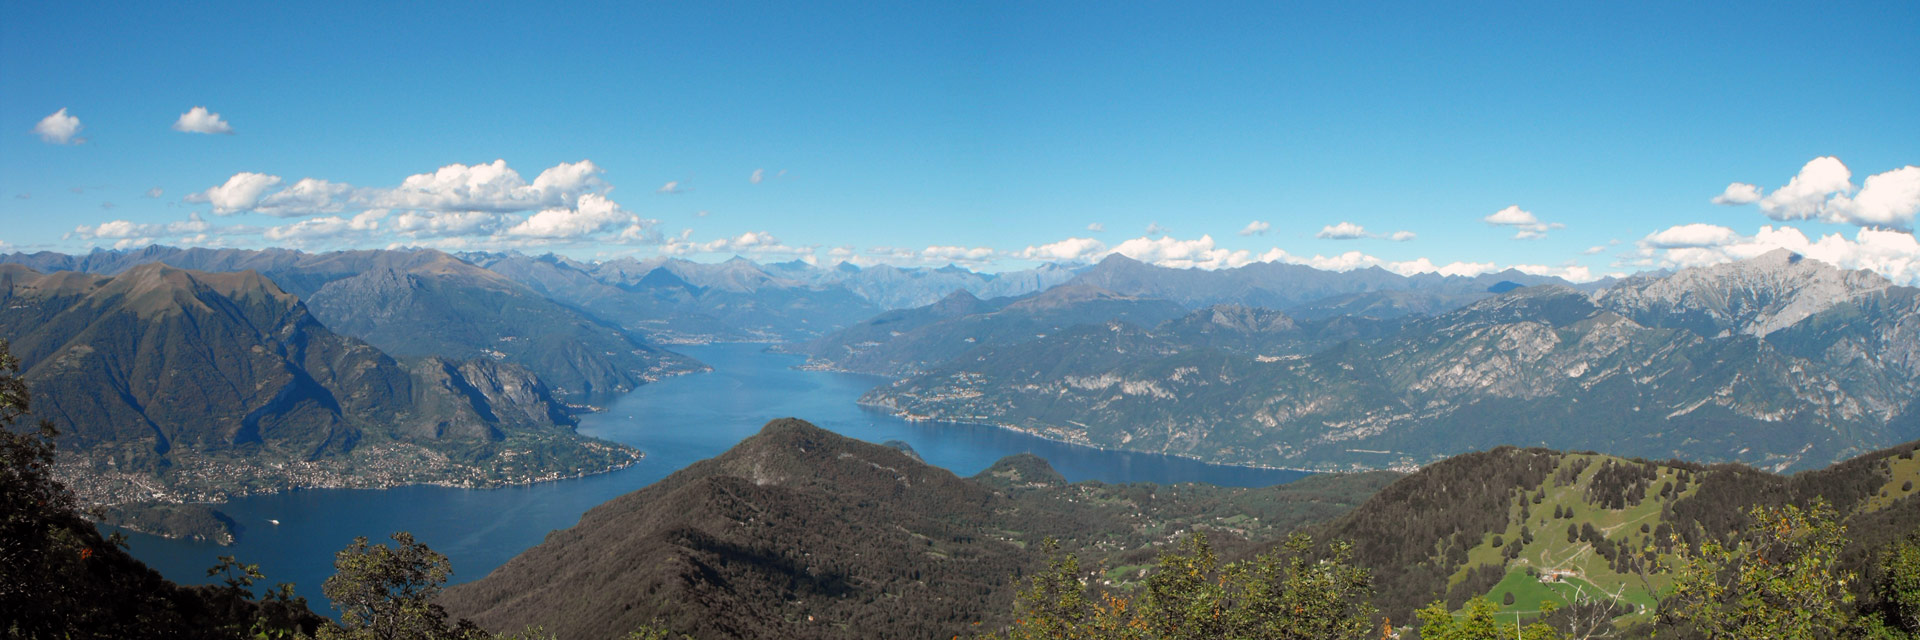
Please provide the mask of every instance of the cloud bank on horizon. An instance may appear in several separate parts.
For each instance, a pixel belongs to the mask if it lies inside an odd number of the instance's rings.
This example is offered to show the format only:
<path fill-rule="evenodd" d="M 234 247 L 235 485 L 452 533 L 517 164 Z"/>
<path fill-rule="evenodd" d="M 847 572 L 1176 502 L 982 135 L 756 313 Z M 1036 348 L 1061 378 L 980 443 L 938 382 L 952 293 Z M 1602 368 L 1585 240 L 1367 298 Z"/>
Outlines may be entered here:
<path fill-rule="evenodd" d="M 75 227 L 67 239 L 122 249 L 157 243 L 233 247 L 286 246 L 311 250 L 415 246 L 457 250 L 586 251 L 690 257 L 738 255 L 819 263 L 930 265 L 954 263 L 982 269 L 1039 262 L 1085 263 L 1115 254 L 1170 268 L 1230 269 L 1260 262 L 1279 262 L 1337 271 L 1378 267 L 1402 275 L 1425 273 L 1471 276 L 1507 269 L 1583 282 L 1636 270 L 1698 266 L 1749 258 L 1782 247 L 1844 268 L 1873 270 L 1901 283 L 1920 284 L 1920 248 L 1911 231 L 1920 207 L 1920 168 L 1907 166 L 1868 176 L 1856 187 L 1850 168 L 1831 156 L 1812 159 L 1782 186 L 1769 192 L 1749 183 L 1733 182 L 1711 201 L 1729 207 L 1755 205 L 1766 218 L 1781 222 L 1810 220 L 1858 226 L 1852 239 L 1837 233 L 1814 236 L 1789 225 L 1762 225 L 1750 235 L 1721 224 L 1686 223 L 1649 233 L 1620 255 L 1606 274 L 1580 264 L 1500 264 L 1489 261 L 1436 262 L 1424 257 L 1391 261 L 1357 250 L 1329 254 L 1297 254 L 1277 246 L 1262 251 L 1221 247 L 1210 233 L 1182 239 L 1156 223 L 1144 235 L 1110 244 L 1091 237 L 1074 237 L 1018 248 L 930 244 L 922 248 L 878 246 L 864 248 L 787 243 L 766 229 L 701 240 L 692 228 L 665 234 L 659 220 L 642 217 L 614 201 L 602 168 L 589 160 L 560 163 L 540 171 L 530 182 L 503 160 L 474 165 L 452 164 L 403 178 L 396 187 L 366 187 L 308 177 L 288 183 L 282 176 L 246 171 L 183 197 L 183 203 L 205 205 L 214 219 L 258 217 L 299 220 L 277 224 L 216 224 L 197 211 L 176 222 L 150 223 L 116 220 Z M 1568 225 L 1547 221 L 1516 204 L 1482 216 L 1484 225 L 1513 231 L 1512 240 L 1537 240 Z M 1379 234 L 1348 220 L 1320 227 L 1314 238 L 1341 241 L 1376 239 L 1405 242 L 1418 238 L 1411 230 Z M 1273 223 L 1255 219 L 1234 234 L 1241 237 L 1263 237 L 1275 231 Z M 193 126 L 204 130 L 226 127 L 216 114 L 207 114 Z M 71 137 L 80 125 L 55 119 L 53 133 Z M 670 195 L 687 190 L 676 180 L 655 191 Z M 1602 254 L 1607 248 L 1595 245 L 1580 255 Z M 1095 234 L 1105 230 L 1097 221 L 1086 228 Z"/>

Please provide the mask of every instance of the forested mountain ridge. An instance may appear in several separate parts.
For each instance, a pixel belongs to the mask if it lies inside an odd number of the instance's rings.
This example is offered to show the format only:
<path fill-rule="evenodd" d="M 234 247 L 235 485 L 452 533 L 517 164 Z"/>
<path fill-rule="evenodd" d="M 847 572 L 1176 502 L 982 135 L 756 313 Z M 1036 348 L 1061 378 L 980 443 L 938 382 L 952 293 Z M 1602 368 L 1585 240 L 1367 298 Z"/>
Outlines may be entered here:
<path fill-rule="evenodd" d="M 1265 489 L 1227 489 L 1203 485 L 1140 485 L 1067 484 L 1038 457 L 1011 456 L 971 479 L 926 465 L 893 448 L 851 440 L 794 419 L 782 419 L 725 453 L 590 510 L 575 527 L 557 532 L 479 581 L 452 587 L 441 601 L 451 612 L 499 630 L 538 624 L 563 637 L 610 637 L 651 622 L 706 638 L 947 637 L 1001 623 L 1011 612 L 1011 579 L 1040 563 L 1039 541 L 1049 536 L 1110 561 L 1110 583 L 1128 583 L 1150 564 L 1158 548 L 1201 526 L 1213 528 L 1224 544 L 1239 548 L 1310 522 L 1333 518 L 1398 476 L 1390 473 L 1319 477 Z"/>
<path fill-rule="evenodd" d="M 566 408 L 540 380 L 524 368 L 506 363 L 425 358 L 403 364 L 364 342 L 331 332 L 296 298 L 256 272 L 202 273 L 149 262 L 108 277 L 69 272 L 42 274 L 17 265 L 0 265 L 0 336 L 10 340 L 23 365 L 22 377 L 37 391 L 36 413 L 62 429 L 62 474 L 85 501 L 96 503 L 218 500 L 229 494 L 304 486 L 383 486 L 421 481 L 480 486 L 591 472 L 630 462 L 638 452 L 575 434 Z"/>
<path fill-rule="evenodd" d="M 1197 339 L 1173 328 L 1087 327 L 1017 344 L 991 346 L 871 392 L 862 400 L 913 418 L 994 424 L 1073 442 L 1186 455 L 1212 461 L 1326 468 L 1373 468 L 1416 465 L 1455 453 L 1505 444 L 1604 449 L 1624 455 L 1749 462 L 1779 469 L 1807 469 L 1920 434 L 1920 298 L 1914 289 L 1783 254 L 1630 282 L 1596 296 L 1556 285 L 1515 289 L 1439 316 L 1410 319 L 1387 335 L 1361 336 L 1308 353 L 1251 348 L 1246 340 Z M 1741 287 L 1742 297 L 1725 298 L 1726 282 L 1740 274 L 1761 285 Z M 1796 318 L 1759 336 L 1745 327 L 1771 327 Z M 1203 322 L 1231 335 L 1232 323 Z M 1276 326 L 1243 334 L 1285 334 Z M 1673 302 L 1651 305 L 1648 291 Z"/>

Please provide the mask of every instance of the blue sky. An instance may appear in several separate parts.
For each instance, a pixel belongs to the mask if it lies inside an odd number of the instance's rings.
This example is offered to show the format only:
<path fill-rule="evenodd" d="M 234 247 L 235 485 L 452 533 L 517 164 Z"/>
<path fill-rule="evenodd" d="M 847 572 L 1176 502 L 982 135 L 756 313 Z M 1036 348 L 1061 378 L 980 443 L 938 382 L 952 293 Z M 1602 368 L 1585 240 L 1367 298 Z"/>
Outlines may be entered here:
<path fill-rule="evenodd" d="M 0 249 L 73 251 L 152 242 L 222 246 L 511 248 L 592 258 L 623 255 L 879 261 L 1018 269 L 1040 259 L 1093 259 L 1112 250 L 1173 266 L 1225 266 L 1272 258 L 1339 268 L 1380 265 L 1407 273 L 1456 263 L 1455 272 L 1516 265 L 1579 277 L 1733 259 L 1780 245 L 1907 282 L 1920 281 L 1920 250 L 1911 237 L 1920 175 L 1920 9 L 1911 4 L 1531 3 L 1481 6 L 1116 3 L 914 3 L 908 6 L 661 3 L 593 6 L 203 3 L 193 8 L 7 2 L 0 17 Z M 498 160 L 518 174 L 520 185 L 449 173 L 396 190 L 411 176 Z M 175 120 L 201 105 L 232 133 L 179 132 Z M 1734 182 L 1756 185 L 1760 202 L 1719 206 L 1709 201 Z M 304 178 L 327 181 L 308 198 L 273 197 Z M 569 180 L 533 184 L 546 169 L 578 162 Z M 63 108 L 79 130 L 39 126 Z"/>

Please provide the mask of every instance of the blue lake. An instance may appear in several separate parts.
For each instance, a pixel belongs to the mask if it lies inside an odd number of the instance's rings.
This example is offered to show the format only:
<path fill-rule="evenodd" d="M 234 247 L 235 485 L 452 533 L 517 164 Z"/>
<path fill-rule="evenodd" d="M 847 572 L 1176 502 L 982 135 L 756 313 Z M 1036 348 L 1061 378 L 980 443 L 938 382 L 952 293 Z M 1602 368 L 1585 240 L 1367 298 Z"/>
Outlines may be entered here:
<path fill-rule="evenodd" d="M 799 357 L 765 352 L 765 345 L 727 344 L 676 348 L 714 367 L 714 372 L 675 378 L 646 386 L 620 399 L 604 412 L 582 417 L 580 432 L 641 448 L 647 457 L 630 468 L 591 477 L 503 489 L 475 490 L 420 486 L 380 490 L 310 490 L 237 499 L 219 507 L 241 525 L 236 545 L 225 547 L 129 533 L 132 553 L 176 582 L 211 583 L 204 573 L 222 554 L 260 565 L 268 584 L 292 581 L 318 612 L 332 613 L 319 588 L 332 571 L 332 555 L 358 535 L 383 542 L 390 533 L 404 530 L 453 560 L 453 583 L 477 579 L 543 539 L 550 531 L 571 527 L 591 507 L 654 482 L 694 462 L 717 455 L 755 433 L 771 418 L 799 417 L 840 434 L 872 442 L 904 440 L 929 463 L 970 476 L 1008 455 L 1029 452 L 1047 459 L 1070 481 L 1097 480 L 1108 482 L 1203 482 L 1231 486 L 1267 486 L 1299 479 L 1304 472 L 1212 465 L 1175 457 L 1101 450 L 1058 443 L 991 427 L 908 422 L 857 406 L 857 397 L 883 380 L 877 377 L 795 370 Z"/>

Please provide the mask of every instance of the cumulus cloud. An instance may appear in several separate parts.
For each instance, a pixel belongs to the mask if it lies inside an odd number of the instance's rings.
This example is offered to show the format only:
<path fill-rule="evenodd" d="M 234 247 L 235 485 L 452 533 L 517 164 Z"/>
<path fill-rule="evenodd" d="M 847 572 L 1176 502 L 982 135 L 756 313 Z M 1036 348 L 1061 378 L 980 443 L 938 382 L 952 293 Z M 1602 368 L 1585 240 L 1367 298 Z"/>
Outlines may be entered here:
<path fill-rule="evenodd" d="M 1710 265 L 1755 257 L 1777 249 L 1784 249 L 1845 269 L 1868 269 L 1899 283 L 1909 285 L 1920 285 L 1920 243 L 1912 234 L 1888 229 L 1861 228 L 1851 240 L 1836 232 L 1813 239 L 1797 228 L 1762 226 L 1755 235 L 1738 237 L 1723 244 L 1704 246 L 1660 247 L 1643 240 L 1638 251 L 1639 260 L 1629 263 L 1630 266 L 1675 268 Z"/>
<path fill-rule="evenodd" d="M 368 237 L 376 230 L 387 213 L 383 211 L 367 211 L 348 218 L 337 216 L 319 217 L 265 229 L 262 234 L 268 241 L 297 245 L 336 240 L 344 236 Z"/>
<path fill-rule="evenodd" d="M 1343 240 L 1365 238 L 1369 237 L 1363 226 L 1343 221 L 1337 224 L 1324 226 L 1316 235 L 1317 238 Z"/>
<path fill-rule="evenodd" d="M 988 247 L 941 246 L 930 246 L 919 253 L 922 260 L 960 263 L 979 264 L 990 262 L 999 256 L 999 251 Z"/>
<path fill-rule="evenodd" d="M 1142 262 L 1173 268 L 1206 268 L 1210 269 L 1242 266 L 1256 261 L 1250 251 L 1242 250 L 1235 251 L 1217 247 L 1209 234 L 1195 240 L 1179 240 L 1169 236 L 1154 238 L 1142 237 L 1128 240 L 1114 247 L 1112 251 Z"/>
<path fill-rule="evenodd" d="M 692 190 L 683 185 L 678 181 L 668 181 L 655 192 L 665 195 L 678 195 Z"/>
<path fill-rule="evenodd" d="M 519 219 L 509 214 L 484 211 L 435 212 L 427 211 L 408 211 L 394 215 L 389 225 L 390 230 L 415 238 L 494 235 L 503 231 Z"/>
<path fill-rule="evenodd" d="M 1907 166 L 1902 168 L 1868 177 L 1856 196 L 1839 195 L 1833 198 L 1829 207 L 1833 217 L 1862 226 L 1885 226 L 1911 230 L 1916 213 L 1920 213 L 1920 167 Z"/>
<path fill-rule="evenodd" d="M 224 184 L 186 196 L 185 201 L 211 204 L 216 215 L 230 215 L 252 210 L 262 199 L 268 189 L 283 182 L 279 176 L 248 172 L 240 172 L 230 177 Z"/>
<path fill-rule="evenodd" d="M 1606 251 L 1606 247 L 1598 245 L 1594 245 L 1580 252 L 1584 255 L 1594 255 L 1602 253 Z"/>
<path fill-rule="evenodd" d="M 1418 235 L 1413 232 L 1404 230 L 1396 231 L 1389 235 L 1389 239 L 1396 242 L 1403 242 L 1415 239 Z"/>
<path fill-rule="evenodd" d="M 1589 282 L 1599 279 L 1588 267 L 1577 265 L 1552 266 L 1529 264 L 1520 264 L 1509 267 L 1513 269 L 1529 275 L 1556 277 L 1572 282 Z"/>
<path fill-rule="evenodd" d="M 1836 157 L 1824 156 L 1808 162 L 1782 187 L 1762 196 L 1756 186 L 1740 183 L 1730 185 L 1726 193 L 1713 201 L 1723 204 L 1758 203 L 1762 213 L 1773 219 L 1783 221 L 1811 219 L 1869 227 L 1886 227 L 1911 231 L 1916 214 L 1920 214 L 1920 167 L 1910 165 L 1867 177 L 1857 189 L 1851 180 L 1852 171 Z"/>
<path fill-rule="evenodd" d="M 1409 276 L 1422 273 L 1435 273 L 1446 276 L 1472 277 L 1500 270 L 1497 265 L 1489 262 L 1485 263 L 1457 261 L 1443 265 L 1437 265 L 1427 258 L 1423 257 L 1413 260 L 1386 263 L 1385 268 L 1403 276 Z"/>
<path fill-rule="evenodd" d="M 67 108 L 62 108 L 56 112 L 47 116 L 39 121 L 31 131 L 36 134 L 45 142 L 53 144 L 80 144 L 85 142 L 84 138 L 75 137 L 82 128 L 82 124 L 76 116 L 69 115 Z"/>
<path fill-rule="evenodd" d="M 151 199 L 159 198 L 164 192 L 162 188 L 158 186 L 151 188 L 145 192 L 144 197 Z"/>
<path fill-rule="evenodd" d="M 1087 224 L 1086 230 L 1095 233 L 1100 233 L 1105 231 L 1104 224 L 1097 222 Z"/>
<path fill-rule="evenodd" d="M 1823 156 L 1810 161 L 1784 186 L 1763 197 L 1759 202 L 1761 211 L 1771 218 L 1778 220 L 1807 219 L 1820 215 L 1827 202 L 1832 196 L 1852 191 L 1851 172 L 1837 157 Z"/>
<path fill-rule="evenodd" d="M 1515 239 L 1530 239 L 1543 238 L 1549 230 L 1563 228 L 1565 224 L 1541 222 L 1532 212 L 1521 209 L 1516 205 L 1511 205 L 1483 218 L 1484 223 L 1494 226 L 1504 226 L 1516 228 Z"/>
<path fill-rule="evenodd" d="M 761 168 L 756 168 L 751 174 L 749 178 L 751 184 L 755 184 L 756 185 L 762 183 L 765 178 L 765 169 Z"/>
<path fill-rule="evenodd" d="M 1052 262 L 1087 262 L 1092 261 L 1108 253 L 1106 245 L 1092 238 L 1070 238 L 1052 243 L 1027 247 L 1014 255 L 1023 259 Z"/>
<path fill-rule="evenodd" d="M 202 106 L 195 106 L 185 113 L 181 114 L 172 127 L 176 131 L 192 133 L 230 135 L 234 132 L 232 127 L 217 113 L 212 113 L 206 108 Z"/>
<path fill-rule="evenodd" d="M 1263 221 L 1253 220 L 1236 234 L 1240 236 L 1249 236 L 1264 235 L 1270 230 L 1270 223 Z"/>
<path fill-rule="evenodd" d="M 1674 226 L 1646 237 L 1642 242 L 1645 246 L 1665 249 L 1670 248 L 1723 246 L 1740 240 L 1740 235 L 1732 229 L 1722 226 L 1696 223 Z"/>
<path fill-rule="evenodd" d="M 1760 201 L 1762 197 L 1761 190 L 1756 185 L 1738 182 L 1734 182 L 1729 184 L 1721 194 L 1712 198 L 1711 203 L 1721 205 L 1743 205 Z"/>
<path fill-rule="evenodd" d="M 148 239 L 159 236 L 174 236 L 203 233 L 213 229 L 212 225 L 206 221 L 197 213 L 191 213 L 185 221 L 166 223 L 138 223 L 126 220 L 115 220 L 93 225 L 82 225 L 75 228 L 68 236 L 84 239 Z"/>
<path fill-rule="evenodd" d="M 505 231 L 508 235 L 555 239 L 580 239 L 602 233 L 617 227 L 624 228 L 643 223 L 639 217 L 622 209 L 616 202 L 597 194 L 587 194 L 580 198 L 576 207 L 548 208 L 537 213 Z"/>
<path fill-rule="evenodd" d="M 268 194 L 268 190 L 282 183 L 281 177 L 251 172 L 236 173 L 225 184 L 188 196 L 187 201 L 213 203 L 217 215 L 229 215 L 250 211 L 279 216 L 298 216 L 370 210 L 463 211 L 509 212 L 573 206 L 580 197 L 589 194 L 603 195 L 611 189 L 599 176 L 603 171 L 589 160 L 555 165 L 539 174 L 530 184 L 501 159 L 476 165 L 450 164 L 430 173 L 410 175 L 395 188 L 365 188 L 313 178 L 304 178 L 282 190 Z"/>
<path fill-rule="evenodd" d="M 1145 229 L 1145 234 L 1150 235 L 1167 235 L 1171 230 L 1158 224 L 1157 222 L 1151 222 Z"/>
<path fill-rule="evenodd" d="M 795 256 L 812 255 L 815 247 L 799 247 L 787 245 L 771 234 L 764 231 L 746 232 L 736 236 L 705 242 L 694 242 L 689 239 L 690 230 L 677 237 L 665 240 L 661 247 L 661 253 L 667 255 L 713 254 L 724 253 Z"/>

